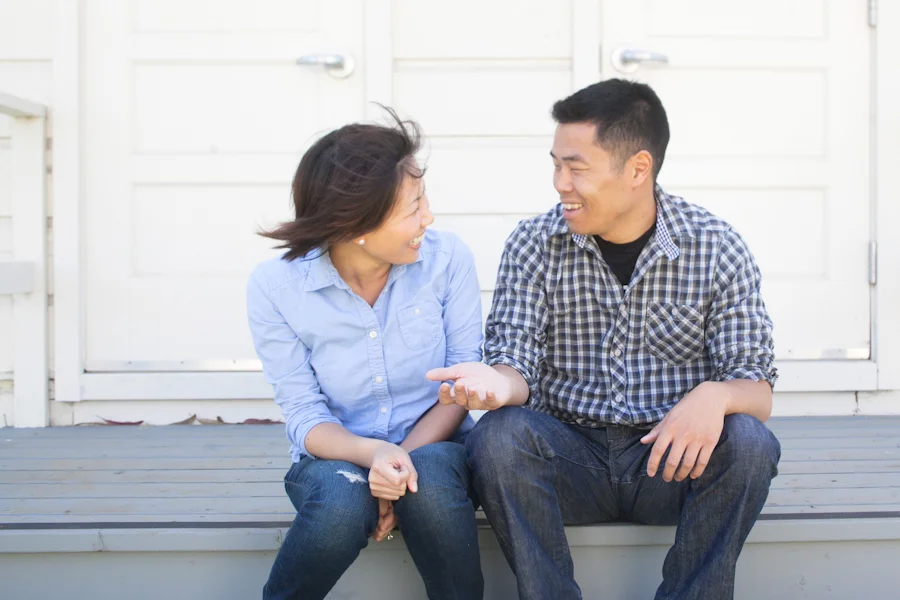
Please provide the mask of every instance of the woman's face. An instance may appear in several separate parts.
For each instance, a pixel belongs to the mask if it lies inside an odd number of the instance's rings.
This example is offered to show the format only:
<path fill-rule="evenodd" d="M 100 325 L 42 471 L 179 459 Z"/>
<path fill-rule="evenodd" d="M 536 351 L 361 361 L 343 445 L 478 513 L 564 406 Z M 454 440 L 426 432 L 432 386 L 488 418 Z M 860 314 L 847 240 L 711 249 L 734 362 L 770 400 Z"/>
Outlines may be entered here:
<path fill-rule="evenodd" d="M 426 228 L 434 221 L 425 192 L 424 178 L 406 174 L 399 190 L 394 206 L 386 221 L 376 230 L 364 236 L 365 244 L 360 248 L 377 260 L 391 264 L 410 264 L 417 260 Z"/>

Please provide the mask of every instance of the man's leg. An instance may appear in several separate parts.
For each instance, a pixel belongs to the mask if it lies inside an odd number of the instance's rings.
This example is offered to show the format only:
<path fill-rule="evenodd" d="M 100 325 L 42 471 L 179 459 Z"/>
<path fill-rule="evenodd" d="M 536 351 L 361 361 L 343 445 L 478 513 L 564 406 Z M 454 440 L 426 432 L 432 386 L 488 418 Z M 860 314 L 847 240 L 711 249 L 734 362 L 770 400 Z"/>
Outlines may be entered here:
<path fill-rule="evenodd" d="M 780 457 L 780 444 L 772 433 L 757 419 L 749 415 L 737 414 L 726 416 L 721 438 L 702 476 L 695 480 L 665 483 L 660 470 L 654 478 L 646 477 L 646 467 L 652 445 L 641 448 L 642 458 L 638 463 L 644 476 L 638 476 L 632 486 L 623 487 L 623 504 L 633 503 L 626 518 L 647 524 L 678 524 L 675 543 L 668 553 L 663 566 L 663 581 L 656 594 L 656 600 L 724 600 L 733 598 L 735 566 L 743 545 L 767 498 L 771 479 L 777 474 L 777 464 Z"/>
<path fill-rule="evenodd" d="M 602 443 L 593 443 L 574 429 L 551 416 L 520 407 L 506 407 L 485 414 L 468 436 L 467 445 L 476 491 L 506 558 L 516 576 L 520 599 L 537 600 L 564 600 L 581 598 L 581 592 L 574 579 L 573 564 L 563 524 L 596 523 L 615 519 L 617 514 L 616 502 L 608 475 L 606 450 Z"/>
<path fill-rule="evenodd" d="M 421 447 L 411 452 L 410 456 L 418 474 L 418 492 L 408 493 L 395 502 L 395 509 L 408 549 L 424 581 L 428 597 L 432 600 L 476 600 L 482 598 L 483 586 L 475 512 L 474 493 L 466 460 L 466 450 L 460 443 L 440 442 Z"/>
<path fill-rule="evenodd" d="M 285 478 L 286 491 L 298 512 L 277 555 L 263 592 L 264 600 L 315 600 L 324 598 L 366 545 L 377 524 L 378 518 L 377 500 L 371 496 L 367 480 L 368 471 L 345 461 L 319 460 L 304 457 L 290 469 Z"/>

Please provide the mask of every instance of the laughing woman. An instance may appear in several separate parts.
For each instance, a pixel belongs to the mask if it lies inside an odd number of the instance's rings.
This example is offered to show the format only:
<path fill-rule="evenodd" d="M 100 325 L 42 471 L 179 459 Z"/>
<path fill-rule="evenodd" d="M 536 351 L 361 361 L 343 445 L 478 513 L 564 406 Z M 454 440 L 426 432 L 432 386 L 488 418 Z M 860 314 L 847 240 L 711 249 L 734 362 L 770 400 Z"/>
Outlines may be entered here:
<path fill-rule="evenodd" d="M 373 536 L 379 542 L 398 524 L 430 599 L 481 598 L 483 589 L 475 519 L 475 503 L 462 440 L 473 423 L 463 407 L 437 404 L 438 384 L 424 379 L 428 369 L 481 359 L 481 319 L 480 294 L 471 253 L 456 236 L 426 229 L 434 221 L 424 189 L 423 172 L 414 158 L 419 146 L 419 127 L 392 114 L 395 126 L 352 124 L 327 134 L 302 157 L 292 185 L 295 219 L 263 235 L 280 241 L 285 254 L 259 265 L 250 278 L 247 298 L 249 322 L 256 351 L 284 415 L 293 463 L 285 477 L 285 489 L 298 513 L 276 558 L 262 596 L 268 600 L 323 599 Z"/>

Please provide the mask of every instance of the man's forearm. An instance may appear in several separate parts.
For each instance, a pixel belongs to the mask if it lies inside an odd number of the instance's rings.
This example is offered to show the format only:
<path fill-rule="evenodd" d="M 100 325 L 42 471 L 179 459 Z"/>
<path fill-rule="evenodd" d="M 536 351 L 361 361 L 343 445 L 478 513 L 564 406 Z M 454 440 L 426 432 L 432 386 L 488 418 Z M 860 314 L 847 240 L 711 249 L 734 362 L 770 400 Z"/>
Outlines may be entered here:
<path fill-rule="evenodd" d="M 772 407 L 772 389 L 769 383 L 765 381 L 755 381 L 747 379 L 738 379 L 721 382 L 707 382 L 700 385 L 709 386 L 715 386 L 717 390 L 722 393 L 725 403 L 725 414 L 747 414 L 755 417 L 763 422 L 767 421 L 771 415 Z"/>
<path fill-rule="evenodd" d="M 408 452 L 431 443 L 447 440 L 455 433 L 466 416 L 468 411 L 463 407 L 456 405 L 445 405 L 437 403 L 421 417 L 400 446 Z"/>
<path fill-rule="evenodd" d="M 507 365 L 494 365 L 493 368 L 507 379 L 511 387 L 510 401 L 506 406 L 523 406 L 528 400 L 530 392 L 527 382 L 519 371 Z"/>

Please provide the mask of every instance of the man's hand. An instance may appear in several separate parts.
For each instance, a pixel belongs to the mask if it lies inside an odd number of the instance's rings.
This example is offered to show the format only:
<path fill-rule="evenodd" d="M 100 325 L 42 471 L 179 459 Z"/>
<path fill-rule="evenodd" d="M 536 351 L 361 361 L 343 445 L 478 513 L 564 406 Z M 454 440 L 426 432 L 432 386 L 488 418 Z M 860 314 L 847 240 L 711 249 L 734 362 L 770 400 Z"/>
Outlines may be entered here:
<path fill-rule="evenodd" d="M 394 511 L 392 502 L 384 499 L 379 499 L 379 520 L 375 531 L 372 536 L 376 542 L 380 542 L 384 540 L 398 524 L 399 520 Z"/>
<path fill-rule="evenodd" d="M 457 404 L 471 410 L 494 410 L 510 404 L 513 390 L 509 379 L 490 366 L 480 362 L 466 362 L 450 367 L 432 369 L 426 373 L 426 378 L 432 381 L 445 381 L 440 387 L 438 400 L 443 404 Z M 455 382 L 451 387 L 448 381 Z"/>
<path fill-rule="evenodd" d="M 640 442 L 647 444 L 654 444 L 648 463 L 647 473 L 651 478 L 656 475 L 660 462 L 667 449 L 671 446 L 663 473 L 663 478 L 667 483 L 674 479 L 680 482 L 689 476 L 693 479 L 700 477 L 708 464 L 712 453 L 719 441 L 723 429 L 727 403 L 727 399 L 721 388 L 708 382 L 698 386 L 684 397 Z"/>
<path fill-rule="evenodd" d="M 408 453 L 396 444 L 385 443 L 374 453 L 369 473 L 369 480 L 370 490 L 373 496 L 382 500 L 392 501 L 404 496 L 407 490 L 414 493 L 418 491 L 417 480 L 417 472 Z"/>

